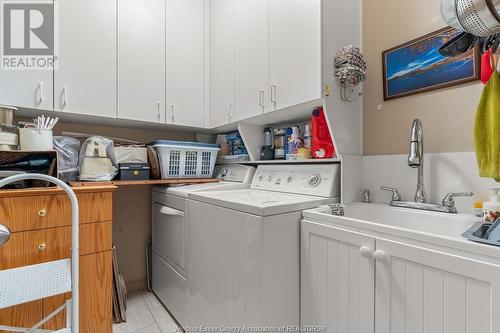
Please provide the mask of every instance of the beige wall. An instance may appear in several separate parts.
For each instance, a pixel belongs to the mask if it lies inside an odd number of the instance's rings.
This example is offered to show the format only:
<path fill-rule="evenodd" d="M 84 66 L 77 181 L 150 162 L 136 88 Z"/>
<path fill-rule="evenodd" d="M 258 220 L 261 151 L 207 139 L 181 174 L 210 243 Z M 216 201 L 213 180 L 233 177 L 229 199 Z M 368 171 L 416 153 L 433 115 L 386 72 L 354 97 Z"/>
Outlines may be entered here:
<path fill-rule="evenodd" d="M 403 98 L 383 103 L 382 63 L 381 53 L 385 50 L 419 37 L 446 26 L 440 16 L 440 0 L 363 0 L 363 47 L 368 63 L 368 78 L 364 88 L 363 114 L 364 132 L 363 147 L 365 155 L 408 153 L 410 127 L 412 120 L 418 117 L 423 121 L 425 136 L 425 149 L 426 153 L 473 151 L 473 121 L 482 87 L 480 83 L 467 84 L 446 89 Z M 382 111 L 377 110 L 378 104 L 382 104 Z"/>
<path fill-rule="evenodd" d="M 144 288 L 146 284 L 146 270 L 145 249 L 146 243 L 151 237 L 151 186 L 146 186 L 121 187 L 114 193 L 113 222 L 113 242 L 117 249 L 119 266 L 130 291 Z M 59 123 L 55 129 L 55 134 L 60 135 L 62 131 L 84 133 L 122 138 L 142 142 L 147 142 L 157 139 L 188 140 L 195 140 L 195 134 L 145 129 L 113 127 L 105 126 L 70 123 Z"/>

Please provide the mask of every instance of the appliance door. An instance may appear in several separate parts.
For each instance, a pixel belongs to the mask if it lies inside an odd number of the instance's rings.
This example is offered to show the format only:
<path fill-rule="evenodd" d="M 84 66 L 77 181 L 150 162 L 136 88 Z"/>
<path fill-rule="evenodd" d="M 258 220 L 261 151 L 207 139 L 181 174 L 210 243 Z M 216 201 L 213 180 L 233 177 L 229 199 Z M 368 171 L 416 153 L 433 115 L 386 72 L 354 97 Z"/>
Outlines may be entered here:
<path fill-rule="evenodd" d="M 291 213 L 268 217 L 263 217 L 195 201 L 188 199 L 187 208 L 189 212 L 187 221 L 188 233 L 187 271 L 188 277 L 186 314 L 188 327 L 253 326 L 259 327 L 268 326 L 299 325 L 299 282 L 300 224 L 301 212 Z"/>
<path fill-rule="evenodd" d="M 180 324 L 184 327 L 186 327 L 185 317 L 186 319 L 186 279 L 182 276 L 159 256 L 153 251 L 152 255 L 153 291 L 172 314 L 178 322 Z"/>
<path fill-rule="evenodd" d="M 185 213 L 186 203 L 186 199 L 158 193 L 153 193 L 152 216 L 153 214 L 152 237 L 152 242 L 153 250 L 181 274 L 184 275 L 185 263 L 186 233 L 186 218 Z"/>

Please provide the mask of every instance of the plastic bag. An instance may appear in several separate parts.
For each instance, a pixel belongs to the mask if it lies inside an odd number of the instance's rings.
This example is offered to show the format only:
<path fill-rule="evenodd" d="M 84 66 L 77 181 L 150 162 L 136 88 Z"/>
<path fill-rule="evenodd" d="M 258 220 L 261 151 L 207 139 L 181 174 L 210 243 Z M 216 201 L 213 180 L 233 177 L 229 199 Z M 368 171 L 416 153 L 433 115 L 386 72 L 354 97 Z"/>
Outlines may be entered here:
<path fill-rule="evenodd" d="M 78 179 L 78 173 L 79 167 L 78 163 L 81 144 L 79 140 L 73 138 L 62 136 L 57 136 L 53 138 L 53 143 L 54 149 L 57 153 L 58 159 L 58 178 L 66 182 L 74 181 Z"/>
<path fill-rule="evenodd" d="M 80 153 L 79 163 L 80 179 L 82 181 L 110 181 L 118 174 L 118 168 L 113 150 L 113 141 L 109 139 L 98 136 L 94 136 L 88 138 L 83 144 Z"/>

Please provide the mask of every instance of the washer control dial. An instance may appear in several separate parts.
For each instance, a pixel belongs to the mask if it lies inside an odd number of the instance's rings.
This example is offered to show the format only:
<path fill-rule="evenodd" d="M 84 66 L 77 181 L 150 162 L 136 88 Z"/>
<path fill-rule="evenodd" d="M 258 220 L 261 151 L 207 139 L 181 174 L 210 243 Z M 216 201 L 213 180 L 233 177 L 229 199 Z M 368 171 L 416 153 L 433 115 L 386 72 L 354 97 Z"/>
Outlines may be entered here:
<path fill-rule="evenodd" d="M 319 185 L 321 181 L 321 176 L 318 174 L 314 174 L 310 176 L 309 176 L 307 180 L 307 182 L 308 186 L 315 187 Z"/>
<path fill-rule="evenodd" d="M 227 169 L 223 169 L 221 172 L 221 177 L 223 178 L 227 176 L 228 172 L 228 170 Z"/>

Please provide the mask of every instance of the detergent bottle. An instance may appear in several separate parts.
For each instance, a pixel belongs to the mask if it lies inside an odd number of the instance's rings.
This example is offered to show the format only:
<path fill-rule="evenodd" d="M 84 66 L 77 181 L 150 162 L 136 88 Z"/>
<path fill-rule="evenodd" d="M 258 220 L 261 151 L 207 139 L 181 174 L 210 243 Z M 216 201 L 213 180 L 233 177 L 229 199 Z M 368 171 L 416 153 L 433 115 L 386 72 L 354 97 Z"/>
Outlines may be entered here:
<path fill-rule="evenodd" d="M 312 157 L 318 159 L 333 158 L 335 154 L 335 151 L 332 139 L 330 133 L 328 124 L 322 106 L 313 111 L 312 122 L 312 140 L 311 147 Z"/>

